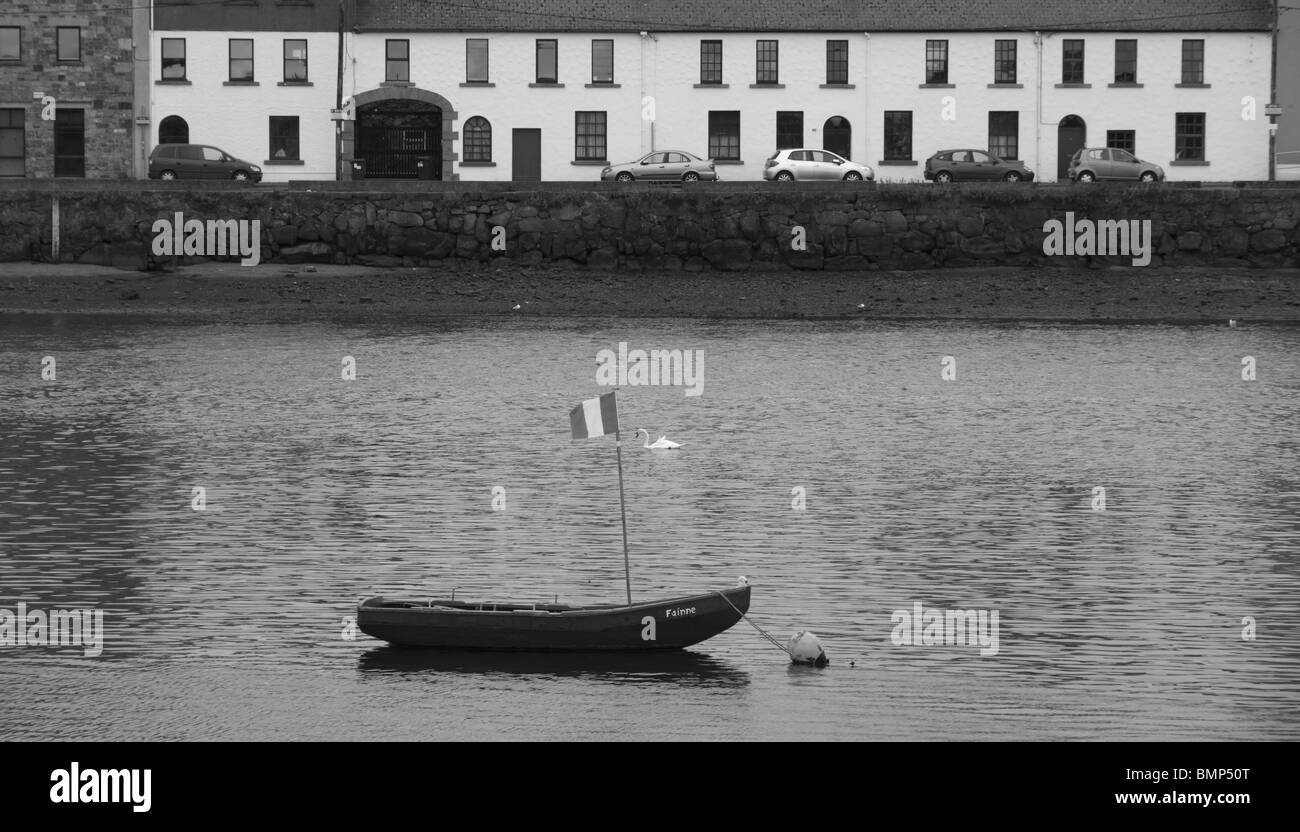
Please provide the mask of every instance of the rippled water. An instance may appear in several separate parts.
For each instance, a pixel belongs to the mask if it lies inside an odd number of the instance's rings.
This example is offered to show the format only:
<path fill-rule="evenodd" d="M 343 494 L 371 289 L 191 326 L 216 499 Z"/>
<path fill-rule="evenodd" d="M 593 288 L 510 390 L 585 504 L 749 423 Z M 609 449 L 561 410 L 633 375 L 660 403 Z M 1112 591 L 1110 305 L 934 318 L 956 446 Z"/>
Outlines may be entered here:
<path fill-rule="evenodd" d="M 1300 739 L 1300 331 L 1293 327 L 1006 325 L 961 323 L 484 320 L 382 325 L 220 325 L 111 317 L 6 317 L 0 326 L 0 607 L 103 609 L 104 653 L 85 658 L 78 648 L 0 647 L 0 738 L 139 739 L 851 738 L 856 739 Z M 673 454 L 624 447 L 635 597 L 649 599 L 730 586 L 741 573 L 755 585 L 751 618 L 783 639 L 798 628 L 816 631 L 834 662 L 825 670 L 796 668 L 744 623 L 686 653 L 646 657 L 545 657 L 409 652 L 343 634 L 358 597 L 373 594 L 606 603 L 622 599 L 623 579 L 613 439 L 569 441 L 568 409 L 595 394 L 596 352 L 618 346 L 705 351 L 703 396 L 668 387 L 624 387 L 622 422 L 685 443 Z M 999 652 L 983 657 L 976 646 L 893 645 L 891 613 L 925 607 L 997 610 Z M 357 380 L 341 380 L 342 357 L 356 357 Z M 1242 381 L 1242 357 L 1255 357 L 1257 380 Z M 41 358 L 56 358 L 56 379 L 41 380 Z M 956 380 L 941 379 L 941 357 L 956 359 Z M 206 511 L 192 510 L 193 488 L 205 488 Z M 1105 488 L 1106 511 L 1093 511 L 1093 488 Z M 505 488 L 505 511 L 492 511 L 494 487 Z M 1254 618 L 1256 639 L 1243 640 L 1243 618 Z"/>

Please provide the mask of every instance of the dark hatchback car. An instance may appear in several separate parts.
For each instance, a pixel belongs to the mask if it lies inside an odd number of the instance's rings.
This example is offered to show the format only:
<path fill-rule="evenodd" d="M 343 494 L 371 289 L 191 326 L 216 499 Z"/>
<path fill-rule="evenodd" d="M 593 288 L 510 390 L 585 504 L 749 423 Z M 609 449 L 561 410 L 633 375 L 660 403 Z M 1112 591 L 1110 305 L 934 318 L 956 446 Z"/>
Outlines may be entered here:
<path fill-rule="evenodd" d="M 193 144 L 163 144 L 156 147 L 150 156 L 148 176 L 152 179 L 172 180 L 177 179 L 213 179 L 260 182 L 263 174 L 260 167 L 249 162 L 236 158 L 216 147 Z"/>
<path fill-rule="evenodd" d="M 1034 173 L 1018 160 L 1002 159 L 983 150 L 969 149 L 952 149 L 935 152 L 925 163 L 924 179 L 942 183 L 957 181 L 992 181 L 997 180 L 1013 182 L 1034 180 Z"/>

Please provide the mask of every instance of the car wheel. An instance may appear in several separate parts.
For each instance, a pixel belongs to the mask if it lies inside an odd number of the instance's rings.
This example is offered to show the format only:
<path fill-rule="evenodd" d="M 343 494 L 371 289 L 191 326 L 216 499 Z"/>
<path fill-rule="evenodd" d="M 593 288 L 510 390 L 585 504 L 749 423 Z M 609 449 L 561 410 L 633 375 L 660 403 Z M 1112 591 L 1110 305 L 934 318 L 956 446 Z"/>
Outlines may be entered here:
<path fill-rule="evenodd" d="M 246 171 L 240 170 L 236 170 L 232 175 L 232 179 L 236 181 L 248 181 L 250 177 Z"/>
<path fill-rule="evenodd" d="M 688 182 L 696 182 L 700 180 L 700 176 L 697 172 L 691 171 L 687 171 L 683 176 L 683 181 Z"/>
<path fill-rule="evenodd" d="M 619 173 L 616 177 L 616 181 L 623 182 L 629 182 L 634 181 L 634 176 L 629 172 L 624 171 Z"/>
<path fill-rule="evenodd" d="M 846 173 L 844 177 L 845 181 L 862 181 L 862 175 L 855 171 L 851 171 Z"/>
<path fill-rule="evenodd" d="M 1002 178 L 1008 182 L 1018 182 L 1022 180 L 1022 175 L 1016 171 L 1010 171 Z"/>
<path fill-rule="evenodd" d="M 162 180 L 174 180 L 177 178 L 175 172 L 170 170 L 165 170 L 159 173 L 159 178 Z"/>
<path fill-rule="evenodd" d="M 940 171 L 935 174 L 935 181 L 939 183 L 949 183 L 953 181 L 953 178 L 951 173 L 947 171 Z"/>
<path fill-rule="evenodd" d="M 794 181 L 794 175 L 789 171 L 782 171 L 777 173 L 775 177 L 777 181 Z"/>
<path fill-rule="evenodd" d="M 1082 171 L 1077 174 L 1077 181 L 1082 182 L 1091 182 L 1095 181 L 1095 177 L 1093 173 L 1089 171 Z"/>
<path fill-rule="evenodd" d="M 1154 172 L 1148 171 L 1144 171 L 1140 177 L 1140 181 L 1145 182 L 1151 182 L 1156 181 L 1157 178 Z"/>

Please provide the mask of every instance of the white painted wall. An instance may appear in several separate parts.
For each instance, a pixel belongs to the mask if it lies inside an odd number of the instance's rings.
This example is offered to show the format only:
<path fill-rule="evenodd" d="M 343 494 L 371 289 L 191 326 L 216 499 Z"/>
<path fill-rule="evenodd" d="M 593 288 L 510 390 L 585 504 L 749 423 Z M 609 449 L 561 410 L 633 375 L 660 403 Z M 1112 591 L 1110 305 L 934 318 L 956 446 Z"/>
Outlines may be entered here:
<path fill-rule="evenodd" d="M 820 148 L 823 122 L 835 114 L 851 121 L 853 159 L 875 166 L 878 179 L 920 180 L 924 160 L 939 148 L 988 145 L 988 111 L 1020 111 L 1020 157 L 1045 182 L 1056 178 L 1057 123 L 1071 113 L 1086 120 L 1088 146 L 1104 144 L 1107 129 L 1136 129 L 1138 155 L 1163 165 L 1171 180 L 1264 179 L 1267 175 L 1267 120 L 1262 113 L 1269 91 L 1269 37 L 1265 34 L 1213 33 L 1138 34 L 1138 89 L 1112 88 L 1116 33 L 1069 34 L 1086 41 L 1085 80 L 1090 89 L 1060 89 L 1062 35 L 1043 36 L 1040 57 L 1033 33 L 894 34 L 853 33 L 780 34 L 780 89 L 755 88 L 755 41 L 771 34 L 675 34 L 532 33 L 490 35 L 490 87 L 465 86 L 465 40 L 481 33 L 368 33 L 347 35 L 344 95 L 383 88 L 385 39 L 394 37 L 411 40 L 410 81 L 449 100 L 457 113 L 455 154 L 460 158 L 459 132 L 466 118 L 482 115 L 493 125 L 493 167 L 450 167 L 464 181 L 510 180 L 511 129 L 541 128 L 543 180 L 597 180 L 600 167 L 573 165 L 576 110 L 607 111 L 609 159 L 614 163 L 632 160 L 652 148 L 678 148 L 706 156 L 709 110 L 740 110 L 742 164 L 718 167 L 725 181 L 760 180 L 763 162 L 774 151 L 777 110 L 802 110 L 805 145 Z M 186 37 L 190 86 L 153 85 L 153 131 L 166 115 L 177 114 L 189 120 L 192 141 L 214 144 L 263 166 L 268 181 L 334 177 L 334 33 L 154 32 L 152 79 L 160 76 L 161 37 Z M 1174 167 L 1174 113 L 1207 113 L 1207 166 Z M 299 115 L 303 166 L 281 168 L 267 165 L 269 115 Z M 885 110 L 912 110 L 914 166 L 881 166 Z M 312 87 L 279 87 L 282 40 L 299 36 L 308 38 Z M 257 87 L 227 86 L 227 41 L 234 36 L 255 39 Z M 949 89 L 924 89 L 925 40 L 936 37 L 949 40 Z M 1179 88 L 1183 37 L 1204 37 L 1206 89 Z M 824 89 L 826 40 L 848 39 L 851 89 Z M 995 39 L 1018 40 L 1018 88 L 992 88 Z M 609 37 L 615 41 L 615 88 L 591 88 L 591 40 Z M 559 43 L 559 88 L 535 88 L 535 40 L 554 37 Z M 698 88 L 700 40 L 723 40 L 723 89 Z M 1242 119 L 1242 97 L 1254 95 L 1259 109 L 1255 120 Z M 653 119 L 643 118 L 645 95 L 653 98 Z M 955 119 L 945 118 L 945 103 L 955 107 Z"/>
<path fill-rule="evenodd" d="M 329 119 L 336 98 L 337 33 L 321 33 L 154 31 L 151 43 L 151 150 L 157 143 L 159 126 L 165 117 L 178 114 L 189 123 L 191 143 L 214 145 L 235 156 L 262 166 L 265 182 L 335 178 L 335 123 Z M 269 159 L 269 116 L 299 116 L 300 165 L 275 165 Z M 283 40 L 305 38 L 308 42 L 308 79 L 313 86 L 278 86 L 283 79 Z M 254 40 L 254 76 L 258 86 L 229 86 L 229 39 L 250 38 Z M 185 37 L 188 85 L 160 84 L 162 38 Z"/>
<path fill-rule="evenodd" d="M 1087 126 L 1086 146 L 1104 146 L 1108 130 L 1136 130 L 1136 155 L 1164 166 L 1169 180 L 1204 180 L 1267 179 L 1268 128 L 1263 112 L 1269 90 L 1270 39 L 1265 35 L 1225 33 L 1151 34 L 1080 33 L 1043 36 L 1041 106 L 1038 110 L 1038 56 L 1033 34 L 949 34 L 950 80 L 955 89 L 918 89 L 924 81 L 925 34 L 884 34 L 871 36 L 868 59 L 872 106 L 869 143 L 877 149 L 883 140 L 883 111 L 913 109 L 915 168 L 885 168 L 877 173 L 899 179 L 920 178 L 924 160 L 937 149 L 988 146 L 988 112 L 994 110 L 1020 110 L 1020 158 L 1044 181 L 1055 181 L 1057 165 L 1057 125 L 1066 114 L 1082 116 Z M 1206 113 L 1206 166 L 1173 166 L 1176 112 Z M 1018 79 L 1024 89 L 988 88 L 993 81 L 995 39 L 1015 37 L 1018 41 Z M 1206 41 L 1204 77 L 1210 88 L 1179 88 L 1183 38 L 1202 38 Z M 1077 37 L 1085 41 L 1085 81 L 1091 88 L 1058 88 L 1062 72 L 1062 40 Z M 1138 39 L 1138 88 L 1114 88 L 1114 41 L 1125 38 Z M 1255 120 L 1242 118 L 1244 96 L 1254 96 L 1258 106 Z M 943 105 L 949 96 L 957 111 L 955 120 L 944 119 Z"/>

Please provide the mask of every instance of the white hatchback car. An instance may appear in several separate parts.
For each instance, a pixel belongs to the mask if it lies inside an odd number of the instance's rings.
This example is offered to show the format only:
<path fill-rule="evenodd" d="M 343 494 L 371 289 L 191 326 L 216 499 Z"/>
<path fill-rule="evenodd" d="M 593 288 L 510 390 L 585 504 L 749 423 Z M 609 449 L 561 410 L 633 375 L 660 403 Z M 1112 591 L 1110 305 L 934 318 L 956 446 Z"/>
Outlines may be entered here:
<path fill-rule="evenodd" d="M 789 181 L 837 180 L 854 181 L 874 181 L 874 171 L 870 166 L 852 162 L 830 151 L 813 149 L 786 149 L 778 151 L 767 159 L 763 172 L 764 180 Z"/>

